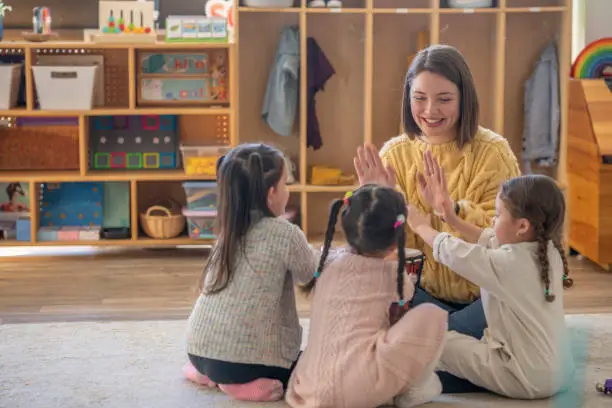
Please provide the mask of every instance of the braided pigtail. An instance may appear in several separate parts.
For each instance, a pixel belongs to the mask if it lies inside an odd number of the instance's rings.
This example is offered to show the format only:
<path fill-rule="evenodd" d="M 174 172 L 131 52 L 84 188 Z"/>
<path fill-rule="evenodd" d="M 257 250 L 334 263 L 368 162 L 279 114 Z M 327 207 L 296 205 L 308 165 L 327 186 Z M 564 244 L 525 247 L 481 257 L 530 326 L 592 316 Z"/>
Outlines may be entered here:
<path fill-rule="evenodd" d="M 329 219 L 325 235 L 324 245 L 318 267 L 312 279 L 305 285 L 301 287 L 302 293 L 309 294 L 314 289 L 317 279 L 320 275 L 328 255 L 333 239 L 337 222 L 338 216 L 343 205 L 347 199 L 343 200 L 333 200 L 331 207 Z"/>
<path fill-rule="evenodd" d="M 567 258 L 564 249 L 561 244 L 558 240 L 553 240 L 553 244 L 559 253 L 562 260 L 564 270 L 563 279 L 563 288 L 571 288 L 573 285 L 573 279 L 569 278 L 569 268 Z"/>
<path fill-rule="evenodd" d="M 398 258 L 397 281 L 397 288 L 399 299 L 399 304 L 401 308 L 405 305 L 404 292 L 404 279 L 406 258 L 405 251 L 405 231 L 404 227 L 405 220 L 405 216 L 400 214 L 397 221 L 394 226 L 397 232 L 397 244 Z"/>
<path fill-rule="evenodd" d="M 540 265 L 541 277 L 542 281 L 545 286 L 545 298 L 547 302 L 553 302 L 555 299 L 555 295 L 550 292 L 550 276 L 549 278 L 550 267 L 547 250 L 548 248 L 548 238 L 546 235 L 544 228 L 541 224 L 537 224 L 537 227 L 535 228 L 538 247 L 537 253 Z"/>

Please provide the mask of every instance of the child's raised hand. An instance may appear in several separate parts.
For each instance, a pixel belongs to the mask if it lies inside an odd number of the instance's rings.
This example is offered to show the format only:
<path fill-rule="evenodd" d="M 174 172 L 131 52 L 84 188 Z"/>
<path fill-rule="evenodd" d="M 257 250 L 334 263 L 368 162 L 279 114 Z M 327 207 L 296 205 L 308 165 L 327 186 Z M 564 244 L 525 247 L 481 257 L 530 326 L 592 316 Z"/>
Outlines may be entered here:
<path fill-rule="evenodd" d="M 407 223 L 411 229 L 415 232 L 421 227 L 425 226 L 427 227 L 431 226 L 431 216 L 424 213 L 416 207 L 412 205 L 408 205 L 407 210 L 408 214 L 407 215 Z"/>

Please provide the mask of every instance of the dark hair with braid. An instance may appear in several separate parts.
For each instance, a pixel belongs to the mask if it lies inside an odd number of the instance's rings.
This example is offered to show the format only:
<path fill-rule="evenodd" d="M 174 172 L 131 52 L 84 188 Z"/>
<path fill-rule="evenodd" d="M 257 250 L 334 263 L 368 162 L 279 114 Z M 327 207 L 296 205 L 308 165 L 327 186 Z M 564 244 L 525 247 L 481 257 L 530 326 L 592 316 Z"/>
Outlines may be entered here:
<path fill-rule="evenodd" d="M 552 178 L 542 175 L 526 175 L 511 179 L 501 186 L 500 197 L 511 216 L 516 219 L 525 218 L 531 223 L 538 246 L 538 256 L 542 281 L 545 287 L 544 293 L 547 301 L 552 303 L 555 299 L 555 295 L 550 291 L 550 266 L 548 256 L 548 242 L 552 241 L 562 259 L 564 271 L 563 278 L 563 287 L 568 288 L 573 286 L 573 281 L 569 276 L 569 270 L 566 255 L 561 243 L 566 206 L 564 197 L 556 182 Z"/>
<path fill-rule="evenodd" d="M 216 229 L 217 242 L 212 251 L 205 266 L 200 282 L 200 290 L 210 293 L 218 292 L 225 288 L 232 278 L 233 262 L 238 251 L 245 251 L 243 243 L 249 228 L 263 217 L 274 217 L 267 204 L 268 193 L 271 188 L 277 186 L 283 174 L 284 164 L 284 158 L 283 153 L 273 147 L 263 144 L 244 144 L 238 146 L 217 161 L 217 180 L 218 188 Z"/>
<path fill-rule="evenodd" d="M 403 288 L 404 284 L 405 258 L 405 232 L 404 223 L 407 212 L 406 205 L 402 194 L 391 188 L 377 185 L 364 185 L 342 200 L 334 200 L 331 205 L 329 218 L 322 255 L 314 278 L 302 288 L 305 293 L 309 293 L 314 287 L 318 276 L 322 273 L 333 239 L 338 218 L 340 215 L 342 227 L 349 245 L 357 254 L 365 256 L 376 256 L 383 255 L 396 246 L 398 251 L 397 288 L 401 306 L 404 302 Z"/>

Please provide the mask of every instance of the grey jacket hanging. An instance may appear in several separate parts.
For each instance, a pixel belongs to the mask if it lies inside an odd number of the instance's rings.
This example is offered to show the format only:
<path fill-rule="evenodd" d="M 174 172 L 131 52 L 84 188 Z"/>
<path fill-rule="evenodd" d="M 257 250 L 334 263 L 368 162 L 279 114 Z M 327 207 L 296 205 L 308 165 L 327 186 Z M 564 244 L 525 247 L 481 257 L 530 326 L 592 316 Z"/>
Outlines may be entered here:
<path fill-rule="evenodd" d="M 522 157 L 525 163 L 525 173 L 531 173 L 531 162 L 535 161 L 538 166 L 547 167 L 556 165 L 558 158 L 558 151 L 560 132 L 559 70 L 556 46 L 553 42 L 546 46 L 539 59 L 531 76 L 525 83 L 524 108 L 525 119 L 524 123 Z"/>
<path fill-rule="evenodd" d="M 292 136 L 299 96 L 300 43 L 299 32 L 297 26 L 284 26 L 282 32 L 274 63 L 270 73 L 262 110 L 262 118 L 274 132 L 282 136 Z"/>

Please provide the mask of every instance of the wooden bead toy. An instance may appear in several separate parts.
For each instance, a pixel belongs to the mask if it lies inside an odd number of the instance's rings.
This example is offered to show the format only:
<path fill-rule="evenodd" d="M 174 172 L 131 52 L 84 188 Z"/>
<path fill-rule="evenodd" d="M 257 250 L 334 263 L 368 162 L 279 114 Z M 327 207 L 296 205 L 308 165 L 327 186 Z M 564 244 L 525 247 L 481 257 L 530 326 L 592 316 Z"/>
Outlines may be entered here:
<path fill-rule="evenodd" d="M 98 15 L 99 27 L 99 33 L 92 36 L 93 42 L 106 42 L 105 38 L 113 42 L 118 40 L 111 40 L 110 37 L 119 34 L 127 34 L 136 42 L 147 42 L 155 41 L 155 29 L 154 25 L 155 7 L 152 1 L 141 1 L 101 0 L 99 3 L 99 11 Z"/>

